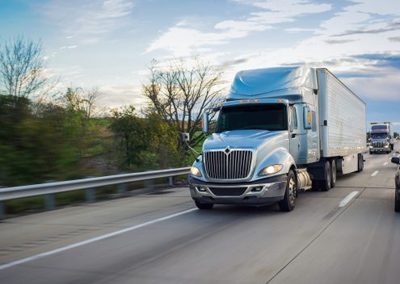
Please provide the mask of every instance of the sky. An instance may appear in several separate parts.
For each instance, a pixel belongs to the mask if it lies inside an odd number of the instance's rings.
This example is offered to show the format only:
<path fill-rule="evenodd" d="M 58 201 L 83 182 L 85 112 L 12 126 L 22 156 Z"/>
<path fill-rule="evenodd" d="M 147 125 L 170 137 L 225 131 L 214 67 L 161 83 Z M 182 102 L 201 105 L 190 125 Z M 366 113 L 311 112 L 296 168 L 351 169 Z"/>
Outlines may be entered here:
<path fill-rule="evenodd" d="M 224 68 L 224 81 L 230 82 L 238 70 L 308 63 L 320 67 L 327 67 L 368 104 L 367 121 L 393 121 L 400 131 L 400 0 L 345 0 L 332 1 L 310 0 L 7 0 L 0 0 L 0 42 L 21 36 L 42 42 L 48 75 L 59 78 L 62 87 L 98 88 L 102 94 L 99 102 L 102 106 L 115 107 L 131 104 L 139 107 L 146 103 L 141 93 L 141 85 L 145 82 L 152 59 L 162 62 L 178 58 L 189 60 L 194 57 Z"/>

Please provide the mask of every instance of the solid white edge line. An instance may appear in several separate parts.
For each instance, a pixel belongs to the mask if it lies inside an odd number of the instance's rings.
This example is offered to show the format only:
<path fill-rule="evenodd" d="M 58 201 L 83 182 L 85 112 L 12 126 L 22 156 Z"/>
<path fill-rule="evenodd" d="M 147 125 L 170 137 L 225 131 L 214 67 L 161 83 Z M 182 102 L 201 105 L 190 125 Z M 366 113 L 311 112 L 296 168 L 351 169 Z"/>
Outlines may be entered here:
<path fill-rule="evenodd" d="M 339 207 L 344 207 L 355 197 L 359 194 L 359 191 L 354 191 L 350 193 L 339 203 Z"/>
<path fill-rule="evenodd" d="M 371 175 L 372 177 L 376 176 L 379 172 L 377 169 L 376 171 L 374 171 Z"/>
<path fill-rule="evenodd" d="M 0 270 L 2 270 L 15 266 L 36 260 L 75 248 L 106 239 L 119 235 L 150 225 L 163 221 L 182 215 L 198 210 L 197 208 L 194 208 L 176 213 L 163 217 L 159 218 L 140 224 L 130 227 L 126 228 L 110 233 L 96 237 L 83 241 L 69 245 L 56 249 L 46 252 L 37 254 L 26 258 L 21 259 L 4 264 L 0 265 Z"/>

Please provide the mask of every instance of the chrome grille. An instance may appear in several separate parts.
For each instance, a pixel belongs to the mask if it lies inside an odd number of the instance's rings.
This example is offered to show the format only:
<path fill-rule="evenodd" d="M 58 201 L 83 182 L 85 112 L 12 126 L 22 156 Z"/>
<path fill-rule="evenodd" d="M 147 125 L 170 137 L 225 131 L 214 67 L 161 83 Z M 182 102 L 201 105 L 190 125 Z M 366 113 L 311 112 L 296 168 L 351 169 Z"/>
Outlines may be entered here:
<path fill-rule="evenodd" d="M 252 151 L 246 150 L 230 150 L 229 152 L 223 151 L 210 151 L 204 153 L 205 169 L 209 177 L 215 179 L 242 179 L 247 177 L 250 172 L 253 155 Z"/>
<path fill-rule="evenodd" d="M 372 146 L 378 148 L 383 148 L 384 147 L 384 143 L 382 142 L 374 142 L 373 141 Z"/>

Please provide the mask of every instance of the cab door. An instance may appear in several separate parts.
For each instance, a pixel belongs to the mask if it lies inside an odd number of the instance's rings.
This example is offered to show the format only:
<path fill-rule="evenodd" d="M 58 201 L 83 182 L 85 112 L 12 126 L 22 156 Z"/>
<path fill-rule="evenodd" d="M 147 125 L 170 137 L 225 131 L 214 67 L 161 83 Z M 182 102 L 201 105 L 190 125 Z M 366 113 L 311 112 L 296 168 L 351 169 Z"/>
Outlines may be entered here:
<path fill-rule="evenodd" d="M 289 120 L 289 150 L 290 152 L 297 165 L 300 161 L 300 151 L 301 133 L 299 130 L 299 125 L 298 112 L 296 107 L 294 106 L 290 106 L 289 111 L 290 109 Z"/>

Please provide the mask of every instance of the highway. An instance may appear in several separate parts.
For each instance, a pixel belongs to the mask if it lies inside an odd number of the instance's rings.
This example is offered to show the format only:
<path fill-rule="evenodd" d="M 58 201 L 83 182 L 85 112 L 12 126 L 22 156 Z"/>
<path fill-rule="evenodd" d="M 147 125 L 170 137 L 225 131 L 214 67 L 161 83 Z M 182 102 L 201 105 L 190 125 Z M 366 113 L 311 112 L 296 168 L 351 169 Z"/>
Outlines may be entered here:
<path fill-rule="evenodd" d="M 299 195 L 295 210 L 289 213 L 280 213 L 277 207 L 253 208 L 229 206 L 217 206 L 211 211 L 201 211 L 194 208 L 187 188 L 170 189 L 158 192 L 91 204 L 84 204 L 41 213 L 8 219 L 0 223 L 0 283 L 163 283 L 385 283 L 400 283 L 400 214 L 394 213 L 394 175 L 396 166 L 390 163 L 391 155 L 367 155 L 364 172 L 338 178 L 337 186 L 328 192 L 306 192 Z"/>

